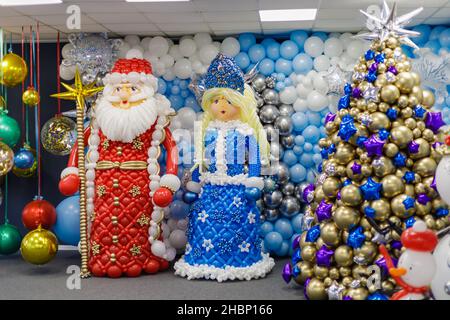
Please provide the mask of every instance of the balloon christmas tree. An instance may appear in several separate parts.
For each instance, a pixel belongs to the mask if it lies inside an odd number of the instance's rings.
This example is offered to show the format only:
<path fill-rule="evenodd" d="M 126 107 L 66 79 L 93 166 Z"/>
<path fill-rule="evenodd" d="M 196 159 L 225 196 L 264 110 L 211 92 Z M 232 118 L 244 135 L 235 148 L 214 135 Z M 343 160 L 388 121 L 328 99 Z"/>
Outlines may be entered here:
<path fill-rule="evenodd" d="M 421 10 L 417 10 L 397 18 L 395 4 L 391 11 L 385 2 L 381 19 L 362 12 L 377 23 L 375 29 L 363 37 L 373 40 L 370 48 L 355 66 L 351 84 L 345 85 L 345 94 L 340 98 L 336 114 L 327 114 L 325 122 L 327 137 L 320 140 L 323 160 L 315 185 L 310 185 L 303 189 L 303 197 L 308 203 L 303 223 L 304 231 L 294 244 L 296 248 L 292 257 L 292 263 L 285 266 L 283 276 L 287 282 L 292 277 L 298 283 L 304 285 L 306 297 L 310 299 L 385 299 L 395 291 L 395 284 L 389 276 L 384 258 L 379 252 L 379 244 L 384 244 L 392 256 L 398 258 L 402 249 L 400 235 L 403 230 L 412 226 L 417 219 L 423 220 L 430 229 L 439 230 L 449 225 L 447 204 L 441 200 L 437 191 L 434 175 L 441 156 L 440 149 L 442 144 L 438 142 L 439 130 L 444 124 L 441 113 L 430 110 L 434 102 L 433 93 L 421 88 L 419 76 L 411 70 L 411 63 L 402 51 L 401 44 L 414 45 L 408 37 L 418 34 L 401 27 Z"/>

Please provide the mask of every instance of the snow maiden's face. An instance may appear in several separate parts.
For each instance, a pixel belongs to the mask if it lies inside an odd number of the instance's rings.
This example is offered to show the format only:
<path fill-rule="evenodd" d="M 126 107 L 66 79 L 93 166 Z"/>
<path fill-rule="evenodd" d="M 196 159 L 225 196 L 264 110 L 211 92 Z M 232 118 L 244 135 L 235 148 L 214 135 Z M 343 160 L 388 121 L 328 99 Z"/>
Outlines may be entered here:
<path fill-rule="evenodd" d="M 211 114 L 215 120 L 219 120 L 225 122 L 240 119 L 241 115 L 240 112 L 241 111 L 239 107 L 234 105 L 228 100 L 222 96 L 217 96 L 212 102 L 210 106 L 210 110 Z"/>

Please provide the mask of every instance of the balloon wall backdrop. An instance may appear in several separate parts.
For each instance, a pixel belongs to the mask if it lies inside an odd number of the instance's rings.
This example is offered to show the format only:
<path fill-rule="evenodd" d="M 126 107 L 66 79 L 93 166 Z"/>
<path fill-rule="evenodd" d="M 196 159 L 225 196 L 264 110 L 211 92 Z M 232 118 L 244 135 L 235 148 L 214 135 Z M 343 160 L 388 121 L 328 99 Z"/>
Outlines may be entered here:
<path fill-rule="evenodd" d="M 265 189 L 259 204 L 265 219 L 262 228 L 265 250 L 279 256 L 292 255 L 292 242 L 301 231 L 303 205 L 302 192 L 306 185 L 313 182 L 322 158 L 318 144 L 319 139 L 325 137 L 324 118 L 329 111 L 335 112 L 345 83 L 350 81 L 353 68 L 359 58 L 369 47 L 369 42 L 353 39 L 350 33 L 341 33 L 308 32 L 297 29 L 281 39 L 271 37 L 257 38 L 252 34 L 246 33 L 216 41 L 208 33 L 200 33 L 175 40 L 158 36 L 141 38 L 130 34 L 121 41 L 110 42 L 103 39 L 93 49 L 83 43 L 94 40 L 86 35 L 76 37 L 62 49 L 62 55 L 67 61 L 61 65 L 61 78 L 71 80 L 74 63 L 84 63 L 92 69 L 99 68 L 100 61 L 95 59 L 95 52 L 86 52 L 82 50 L 94 50 L 99 53 L 107 52 L 108 62 L 115 57 L 143 57 L 152 63 L 154 73 L 159 79 L 159 93 L 166 95 L 179 114 L 172 119 L 171 126 L 179 148 L 180 169 L 179 174 L 185 184 L 189 180 L 193 157 L 193 123 L 201 117 L 201 108 L 189 86 L 192 79 L 206 72 L 211 61 L 219 51 L 233 57 L 245 73 L 258 64 L 258 73 L 251 84 L 257 95 L 259 116 L 268 134 L 271 145 L 272 175 L 265 176 Z M 413 58 L 413 67 L 420 75 L 424 86 L 430 88 L 436 95 L 435 108 L 442 110 L 446 122 L 450 122 L 450 99 L 447 85 L 450 81 L 450 27 L 421 25 L 412 28 L 422 34 L 413 40 L 422 48 L 414 52 L 408 47 L 403 48 L 408 57 Z M 186 242 L 187 217 L 189 209 L 183 189 L 178 192 L 169 208 L 171 217 L 167 228 L 180 230 L 170 237 L 173 246 L 181 251 Z M 57 207 L 57 217 L 68 215 L 71 222 L 60 226 L 57 220 L 57 234 L 69 228 L 77 212 L 72 204 L 75 200 L 68 200 Z M 67 243 L 75 243 L 76 234 L 67 235 Z"/>

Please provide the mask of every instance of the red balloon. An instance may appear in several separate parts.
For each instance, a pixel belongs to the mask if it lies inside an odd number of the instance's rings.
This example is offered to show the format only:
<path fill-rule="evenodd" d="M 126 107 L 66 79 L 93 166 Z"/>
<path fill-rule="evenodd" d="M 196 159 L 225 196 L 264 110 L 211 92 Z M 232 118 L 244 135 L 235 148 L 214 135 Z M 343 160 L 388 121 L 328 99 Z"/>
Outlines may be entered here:
<path fill-rule="evenodd" d="M 157 206 L 162 207 L 167 207 L 172 201 L 173 196 L 171 191 L 168 189 L 164 187 L 162 187 L 157 190 L 156 191 L 153 196 L 153 201 Z"/>
<path fill-rule="evenodd" d="M 25 227 L 30 230 L 34 230 L 40 225 L 45 229 L 49 229 L 55 224 L 56 220 L 56 210 L 54 206 L 49 202 L 45 200 L 34 200 L 27 204 L 24 208 L 22 212 L 22 221 Z"/>
<path fill-rule="evenodd" d="M 80 180 L 78 176 L 74 174 L 71 174 L 67 176 L 60 180 L 59 185 L 59 189 L 62 194 L 66 196 L 70 196 L 74 194 L 78 191 L 79 187 Z"/>

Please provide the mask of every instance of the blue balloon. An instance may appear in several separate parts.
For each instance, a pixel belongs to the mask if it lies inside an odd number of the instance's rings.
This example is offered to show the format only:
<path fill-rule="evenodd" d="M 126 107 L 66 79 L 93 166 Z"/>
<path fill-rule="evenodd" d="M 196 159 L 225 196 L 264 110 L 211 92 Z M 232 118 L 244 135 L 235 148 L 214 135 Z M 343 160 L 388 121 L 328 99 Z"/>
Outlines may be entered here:
<path fill-rule="evenodd" d="M 183 198 L 184 193 L 183 190 L 179 189 L 181 190 L 177 190 L 179 191 L 175 192 L 174 197 L 176 200 L 182 200 Z"/>
<path fill-rule="evenodd" d="M 247 51 L 250 47 L 256 43 L 256 38 L 254 34 L 250 33 L 243 33 L 238 36 L 238 39 L 240 46 L 241 51 Z"/>
<path fill-rule="evenodd" d="M 311 143 L 316 143 L 319 141 L 320 137 L 320 131 L 317 127 L 313 125 L 310 125 L 304 129 L 302 133 L 305 138 L 305 140 Z"/>
<path fill-rule="evenodd" d="M 290 167 L 296 163 L 297 163 L 297 157 L 294 152 L 293 150 L 286 150 L 284 153 L 283 157 L 283 161 L 286 165 Z"/>
<path fill-rule="evenodd" d="M 185 106 L 193 109 L 197 112 L 201 111 L 201 109 L 195 97 L 194 96 L 190 96 L 185 99 Z"/>
<path fill-rule="evenodd" d="M 286 218 L 279 218 L 275 223 L 274 225 L 275 229 L 276 232 L 280 233 L 284 240 L 291 238 L 294 232 L 290 220 Z"/>
<path fill-rule="evenodd" d="M 322 118 L 320 114 L 321 113 L 313 112 L 309 112 L 307 115 L 308 120 L 309 124 L 319 127 L 321 124 Z"/>
<path fill-rule="evenodd" d="M 180 89 L 182 89 L 183 90 L 188 89 L 189 82 L 186 80 L 181 80 L 179 84 Z"/>
<path fill-rule="evenodd" d="M 320 38 L 322 41 L 326 41 L 328 38 L 328 37 L 327 33 L 319 31 L 320 32 L 316 32 L 312 33 L 311 37 L 312 36 L 315 36 Z"/>
<path fill-rule="evenodd" d="M 176 85 L 173 85 L 171 89 L 171 93 L 174 95 L 179 95 L 181 90 L 180 91 L 180 87 Z"/>
<path fill-rule="evenodd" d="M 441 46 L 440 41 L 436 40 L 431 40 L 427 42 L 426 42 L 424 46 L 424 47 L 429 48 L 430 48 L 433 53 L 438 54 L 439 54 L 439 50 Z M 449 40 L 450 42 L 450 37 Z"/>
<path fill-rule="evenodd" d="M 280 233 L 274 231 L 270 231 L 264 238 L 264 245 L 266 249 L 270 251 L 274 251 L 279 250 L 282 245 L 283 239 L 283 238 Z"/>
<path fill-rule="evenodd" d="M 294 183 L 299 183 L 303 181 L 306 177 L 306 171 L 305 167 L 301 164 L 297 163 L 299 164 L 296 164 L 289 169 L 291 181 Z M 301 155 L 304 156 L 305 154 Z"/>
<path fill-rule="evenodd" d="M 313 158 L 314 163 L 317 165 L 321 163 L 322 162 L 322 158 L 321 155 L 316 153 L 315 155 L 314 153 L 312 160 Z"/>
<path fill-rule="evenodd" d="M 80 239 L 80 229 L 79 225 L 80 221 L 80 217 L 79 196 L 75 195 L 67 198 L 60 202 L 56 208 L 56 213 L 57 217 L 55 225 L 53 226 L 53 230 L 59 241 L 64 244 L 69 245 L 77 246 Z"/>
<path fill-rule="evenodd" d="M 165 94 L 167 87 L 167 85 L 164 79 L 160 78 L 158 78 L 158 93 L 162 94 L 163 95 Z"/>
<path fill-rule="evenodd" d="M 273 43 L 269 43 L 266 47 L 266 53 L 267 57 L 273 60 L 276 60 L 280 58 L 280 44 L 276 42 L 271 42 Z"/>
<path fill-rule="evenodd" d="M 446 48 L 450 48 L 450 28 L 447 28 L 447 29 L 441 32 L 439 36 L 439 42 L 442 47 Z"/>
<path fill-rule="evenodd" d="M 306 142 L 303 147 L 304 151 L 307 152 L 311 152 L 313 150 L 313 146 L 310 142 Z"/>
<path fill-rule="evenodd" d="M 302 30 L 298 30 L 291 32 L 290 37 L 291 40 L 295 42 L 298 46 L 300 50 L 303 50 L 304 46 L 304 43 L 308 37 L 308 33 L 306 31 Z"/>
<path fill-rule="evenodd" d="M 263 75 L 267 76 L 271 75 L 274 71 L 275 69 L 275 65 L 274 61 L 268 58 L 264 58 L 264 59 L 260 61 L 259 66 L 259 70 Z"/>
<path fill-rule="evenodd" d="M 280 92 L 281 91 L 284 89 L 285 89 L 285 85 L 284 82 L 277 82 L 275 88 L 276 90 Z"/>
<path fill-rule="evenodd" d="M 300 156 L 299 163 L 302 165 L 307 168 L 312 168 L 315 164 L 313 160 L 313 155 L 309 153 L 304 153 Z M 305 171 L 305 175 L 306 177 L 306 173 Z M 301 179 L 304 180 L 304 179 L 305 178 Z"/>
<path fill-rule="evenodd" d="M 304 113 L 300 112 L 297 112 L 292 115 L 292 117 L 293 127 L 295 131 L 301 132 L 302 131 L 308 126 L 308 120 Z"/>
<path fill-rule="evenodd" d="M 263 47 L 266 48 L 271 44 L 274 43 L 277 43 L 276 40 L 275 40 L 272 38 L 266 38 L 261 41 L 261 45 L 265 46 Z"/>
<path fill-rule="evenodd" d="M 305 138 L 303 136 L 299 135 L 297 135 L 294 139 L 295 144 L 299 146 L 303 146 L 305 143 Z"/>
<path fill-rule="evenodd" d="M 294 146 L 292 150 L 293 150 L 293 151 L 297 156 L 301 156 L 299 155 L 303 154 L 304 151 L 302 147 L 300 146 L 296 146 L 298 145 Z"/>
<path fill-rule="evenodd" d="M 189 205 L 182 201 L 177 199 L 178 200 L 174 200 L 170 205 L 170 209 L 171 215 L 175 220 L 183 219 L 188 216 L 189 212 Z"/>
<path fill-rule="evenodd" d="M 32 152 L 24 148 L 22 148 L 17 152 L 15 153 L 14 158 L 14 164 L 17 168 L 22 169 L 28 169 L 32 167 L 34 163 L 34 156 Z"/>
<path fill-rule="evenodd" d="M 266 54 L 265 52 L 265 48 L 260 44 L 255 44 L 251 46 L 248 52 L 250 59 L 253 63 L 255 63 L 265 58 Z"/>
<path fill-rule="evenodd" d="M 279 249 L 274 251 L 275 255 L 280 256 L 278 257 L 283 257 L 287 255 L 291 246 L 290 245 L 289 241 L 285 240 L 284 240 L 281 245 Z"/>
<path fill-rule="evenodd" d="M 275 71 L 278 73 L 282 73 L 287 76 L 289 76 L 292 72 L 292 62 L 283 58 L 279 58 L 276 62 L 275 67 Z"/>
<path fill-rule="evenodd" d="M 294 41 L 290 40 L 287 40 L 283 42 L 280 47 L 280 53 L 283 58 L 291 60 L 293 58 L 298 54 L 299 50 L 297 45 Z"/>
<path fill-rule="evenodd" d="M 292 86 L 293 84 L 292 79 L 288 77 L 289 78 L 286 78 L 284 82 L 285 86 L 285 87 Z"/>
<path fill-rule="evenodd" d="M 261 236 L 264 237 L 270 232 L 272 232 L 274 229 L 274 227 L 272 223 L 268 221 L 265 221 L 261 226 L 260 228 Z"/>
<path fill-rule="evenodd" d="M 429 36 L 431 32 L 431 27 L 428 25 L 419 25 L 412 28 L 413 31 L 416 31 L 420 33 L 420 35 L 416 37 L 415 36 L 413 40 L 417 45 L 421 46 L 426 43 L 429 38 Z"/>
<path fill-rule="evenodd" d="M 171 94 L 168 98 L 170 100 L 171 104 L 172 107 L 176 110 L 180 109 L 184 104 L 184 100 L 180 95 L 176 95 Z"/>
<path fill-rule="evenodd" d="M 438 39 L 439 41 L 440 34 L 447 29 L 445 26 L 437 26 L 433 28 L 429 36 L 429 39 L 427 40 L 431 40 Z"/>
<path fill-rule="evenodd" d="M 244 52 L 240 52 L 239 54 L 234 57 L 236 64 L 242 69 L 243 69 L 247 68 L 250 64 L 250 59 L 247 53 Z"/>
<path fill-rule="evenodd" d="M 303 214 L 300 213 L 296 215 L 291 219 L 292 226 L 294 230 L 295 233 L 301 233 L 302 231 Z"/>
<path fill-rule="evenodd" d="M 313 65 L 313 61 L 311 57 L 308 55 L 304 53 L 300 53 L 295 56 L 293 60 L 292 65 L 294 72 L 298 74 L 303 74 L 308 72 L 312 69 Z"/>

